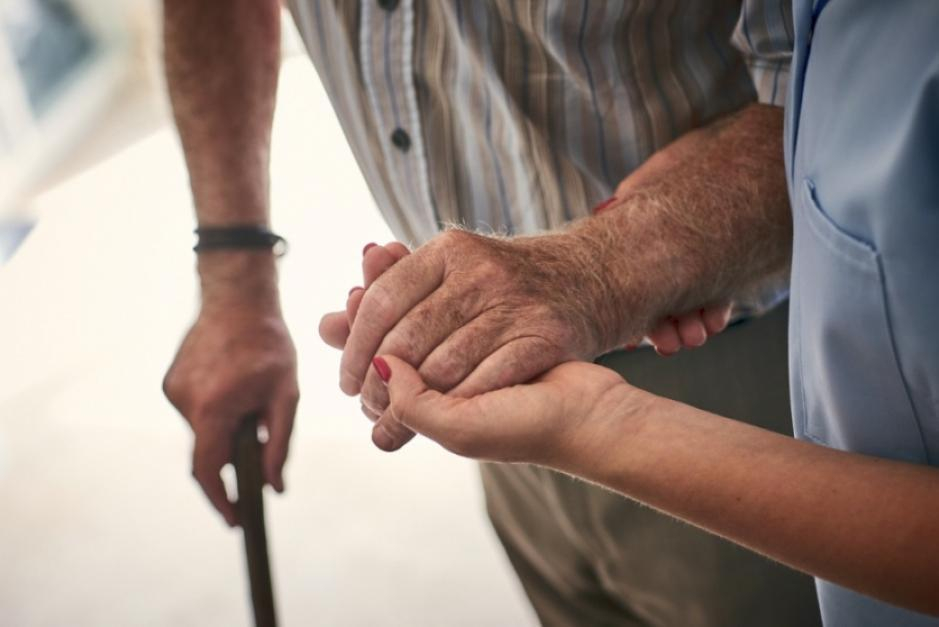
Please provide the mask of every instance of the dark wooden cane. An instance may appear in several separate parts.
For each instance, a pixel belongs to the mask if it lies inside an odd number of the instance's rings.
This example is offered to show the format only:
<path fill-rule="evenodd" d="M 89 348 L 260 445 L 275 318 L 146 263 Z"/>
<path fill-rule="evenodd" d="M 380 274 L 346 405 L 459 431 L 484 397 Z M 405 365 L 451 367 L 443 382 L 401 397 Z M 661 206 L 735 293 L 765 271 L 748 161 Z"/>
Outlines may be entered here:
<path fill-rule="evenodd" d="M 262 487 L 264 483 L 260 463 L 260 444 L 257 437 L 257 417 L 251 416 L 246 418 L 236 436 L 234 455 L 234 464 L 236 472 L 238 497 L 237 510 L 240 524 L 243 529 L 252 602 L 256 627 L 276 627 L 274 600 L 265 527 Z"/>

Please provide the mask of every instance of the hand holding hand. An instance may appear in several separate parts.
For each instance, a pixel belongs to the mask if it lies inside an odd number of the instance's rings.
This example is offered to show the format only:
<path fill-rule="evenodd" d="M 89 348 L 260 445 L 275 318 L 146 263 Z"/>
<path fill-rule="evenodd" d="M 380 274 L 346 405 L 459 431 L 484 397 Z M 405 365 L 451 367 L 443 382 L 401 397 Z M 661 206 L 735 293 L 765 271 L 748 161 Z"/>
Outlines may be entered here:
<path fill-rule="evenodd" d="M 341 388 L 351 395 L 361 391 L 364 405 L 377 416 L 387 405 L 387 392 L 378 379 L 368 373 L 370 360 L 378 350 L 401 356 L 419 368 L 432 386 L 461 396 L 526 381 L 557 363 L 597 351 L 594 330 L 586 318 L 587 306 L 578 300 L 577 269 L 565 265 L 555 249 L 535 242 L 536 238 L 501 240 L 456 231 L 445 233 L 412 254 L 399 259 L 365 291 L 358 306 L 351 296 L 348 310 L 356 312 L 343 357 Z M 381 448 L 392 449 L 402 445 L 411 435 L 394 422 L 386 425 L 379 419 L 374 438 Z M 330 344 L 344 340 L 340 318 L 332 313 L 321 322 L 321 334 Z M 390 428 L 395 431 L 390 438 L 382 438 Z"/>
<path fill-rule="evenodd" d="M 320 334 L 326 343 L 337 348 L 344 348 L 363 298 L 374 281 L 409 253 L 406 247 L 397 242 L 384 246 L 368 245 L 363 254 L 363 272 L 365 288 L 353 288 L 348 297 L 346 311 L 326 314 L 320 324 Z M 662 320 L 650 334 L 650 339 L 660 353 L 666 355 L 675 353 L 682 347 L 690 348 L 702 345 L 710 335 L 720 332 L 726 325 L 730 306 L 718 306 L 689 313 L 676 318 L 670 317 Z M 373 438 L 381 448 L 389 449 L 400 447 L 414 435 L 410 431 L 390 421 L 386 423 L 382 421 L 375 428 Z M 387 404 L 387 396 L 371 394 L 371 402 L 363 400 L 363 411 L 373 422 L 377 421 Z M 364 399 L 369 392 L 363 392 Z"/>

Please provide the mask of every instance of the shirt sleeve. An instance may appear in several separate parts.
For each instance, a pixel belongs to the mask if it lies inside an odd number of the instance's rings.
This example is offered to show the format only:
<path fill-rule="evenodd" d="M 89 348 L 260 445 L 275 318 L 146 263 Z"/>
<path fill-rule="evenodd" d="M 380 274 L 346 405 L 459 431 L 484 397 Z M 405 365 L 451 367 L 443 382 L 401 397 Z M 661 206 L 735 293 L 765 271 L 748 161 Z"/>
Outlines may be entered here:
<path fill-rule="evenodd" d="M 781 106 L 785 104 L 793 46 L 792 0 L 743 0 L 741 13 L 731 39 L 732 43 L 743 55 L 760 102 L 766 104 Z"/>

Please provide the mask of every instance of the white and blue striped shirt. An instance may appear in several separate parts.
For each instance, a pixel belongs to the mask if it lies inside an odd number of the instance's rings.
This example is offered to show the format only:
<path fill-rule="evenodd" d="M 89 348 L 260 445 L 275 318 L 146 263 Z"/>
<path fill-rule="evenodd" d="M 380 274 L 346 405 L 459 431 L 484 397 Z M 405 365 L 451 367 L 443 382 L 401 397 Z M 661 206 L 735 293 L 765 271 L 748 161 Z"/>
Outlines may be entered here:
<path fill-rule="evenodd" d="M 433 0 L 289 0 L 290 8 L 376 201 L 398 238 L 416 245 L 427 240 L 451 222 L 484 232 L 531 233 L 554 228 L 585 215 L 647 157 L 684 133 L 756 100 L 783 105 L 792 43 L 790 3 L 780 0 Z"/>

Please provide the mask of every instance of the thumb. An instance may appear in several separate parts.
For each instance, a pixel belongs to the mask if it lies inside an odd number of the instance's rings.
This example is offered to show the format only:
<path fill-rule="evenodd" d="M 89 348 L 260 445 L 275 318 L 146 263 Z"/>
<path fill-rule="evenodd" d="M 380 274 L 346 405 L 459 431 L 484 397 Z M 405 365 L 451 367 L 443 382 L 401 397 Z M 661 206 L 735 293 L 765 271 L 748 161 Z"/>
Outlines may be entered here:
<path fill-rule="evenodd" d="M 388 412 L 391 418 L 414 431 L 422 434 L 446 446 L 453 425 L 458 419 L 464 400 L 446 396 L 435 390 L 429 388 L 418 372 L 409 363 L 390 355 L 384 355 L 375 358 L 373 365 L 388 388 L 390 401 Z"/>

